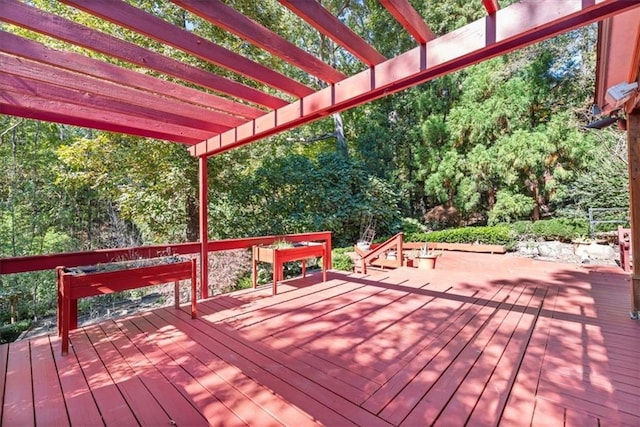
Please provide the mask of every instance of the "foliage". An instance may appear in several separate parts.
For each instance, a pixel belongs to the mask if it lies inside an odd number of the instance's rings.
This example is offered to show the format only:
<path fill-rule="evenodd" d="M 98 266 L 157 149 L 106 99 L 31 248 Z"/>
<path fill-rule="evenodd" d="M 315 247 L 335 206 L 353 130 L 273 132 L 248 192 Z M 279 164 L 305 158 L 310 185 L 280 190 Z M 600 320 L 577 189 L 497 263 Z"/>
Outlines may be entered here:
<path fill-rule="evenodd" d="M 535 222 L 527 221 L 519 221 L 507 226 L 517 232 L 520 240 L 542 239 L 545 240 L 556 240 L 564 242 L 570 242 L 574 239 L 589 235 L 589 221 L 583 218 L 554 218 Z"/>
<path fill-rule="evenodd" d="M 343 252 L 332 250 L 332 267 L 334 270 L 345 271 L 353 271 L 354 263 L 350 256 Z M 354 248 L 349 248 L 352 250 Z"/>
<path fill-rule="evenodd" d="M 31 324 L 29 320 L 25 320 L 11 324 L 0 326 L 0 344 L 4 344 L 13 341 L 19 337 L 24 331 L 28 329 Z"/>
<path fill-rule="evenodd" d="M 405 236 L 405 240 L 411 242 L 436 242 L 459 243 L 473 243 L 486 244 L 509 245 L 513 243 L 516 236 L 514 232 L 507 226 L 485 226 L 483 227 L 466 227 L 435 231 L 427 233 L 413 233 Z"/>
<path fill-rule="evenodd" d="M 406 234 L 410 234 L 417 233 L 424 231 L 424 225 L 419 221 L 413 218 L 402 218 L 401 227 L 401 231 Z"/>

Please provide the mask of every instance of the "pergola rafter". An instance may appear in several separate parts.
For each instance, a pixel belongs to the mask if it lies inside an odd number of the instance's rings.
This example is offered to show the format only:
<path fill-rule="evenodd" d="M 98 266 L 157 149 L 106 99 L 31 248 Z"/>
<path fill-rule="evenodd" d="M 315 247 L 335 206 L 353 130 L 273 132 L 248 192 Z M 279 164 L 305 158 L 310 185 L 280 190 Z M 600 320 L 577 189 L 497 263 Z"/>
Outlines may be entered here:
<path fill-rule="evenodd" d="M 261 25 L 218 0 L 209 0 L 205 2 L 194 0 L 170 0 L 175 4 L 199 16 L 212 24 L 240 37 L 318 78 L 328 83 L 335 83 L 347 77 L 342 73 Z"/>
<path fill-rule="evenodd" d="M 391 14 L 419 44 L 424 44 L 436 38 L 431 30 L 416 10 L 411 5 L 407 0 L 381 0 L 381 3 Z"/>
<path fill-rule="evenodd" d="M 108 21 L 184 51 L 211 63 L 225 68 L 254 80 L 270 86 L 280 91 L 297 97 L 301 97 L 313 93 L 313 89 L 256 62 L 250 60 L 225 48 L 185 30 L 180 29 L 170 23 L 119 0 L 111 0 L 107 2 L 91 2 L 72 0 L 59 0 L 62 2 Z"/>
<path fill-rule="evenodd" d="M 136 65 L 184 80 L 208 89 L 256 104 L 271 108 L 276 108 L 287 104 L 284 100 L 196 67 L 162 55 L 147 49 L 106 34 L 88 28 L 61 17 L 38 9 L 15 0 L 3 0 L 3 7 L 2 20 L 45 35 Z M 221 99 L 220 103 L 230 109 L 233 101 Z"/>
<path fill-rule="evenodd" d="M 385 61 L 386 58 L 333 15 L 324 8 L 318 2 L 302 0 L 277 0 L 319 31 L 346 49 L 368 66 L 373 66 Z"/>

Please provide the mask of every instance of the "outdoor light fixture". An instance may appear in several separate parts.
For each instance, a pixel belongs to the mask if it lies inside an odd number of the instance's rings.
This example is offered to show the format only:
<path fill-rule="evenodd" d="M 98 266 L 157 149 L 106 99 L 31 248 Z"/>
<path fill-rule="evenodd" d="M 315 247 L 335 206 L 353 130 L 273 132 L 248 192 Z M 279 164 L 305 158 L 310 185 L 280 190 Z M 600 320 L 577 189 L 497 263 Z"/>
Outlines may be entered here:
<path fill-rule="evenodd" d="M 636 91 L 637 93 L 638 86 L 637 82 L 630 83 L 626 82 L 623 82 L 614 86 L 613 86 L 608 89 L 605 95 L 605 99 L 613 108 L 617 108 L 624 104 Z"/>

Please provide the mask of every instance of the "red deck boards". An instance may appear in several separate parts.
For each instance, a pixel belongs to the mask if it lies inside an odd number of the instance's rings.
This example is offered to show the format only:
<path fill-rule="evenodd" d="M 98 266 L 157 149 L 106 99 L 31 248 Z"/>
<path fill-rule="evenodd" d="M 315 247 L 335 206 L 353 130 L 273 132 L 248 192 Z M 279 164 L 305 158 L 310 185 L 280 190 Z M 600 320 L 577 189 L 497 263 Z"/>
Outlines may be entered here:
<path fill-rule="evenodd" d="M 2 425 L 169 425 L 285 425 L 299 427 L 310 425 L 516 425 L 564 425 L 569 426 L 640 425 L 640 323 L 627 318 L 629 284 L 621 269 L 548 263 L 508 256 L 446 252 L 439 260 L 436 271 L 405 268 L 368 275 L 331 272 L 325 284 L 317 274 L 281 283 L 276 297 L 267 286 L 214 297 L 200 303 L 200 317 L 192 320 L 187 308 L 164 308 L 81 328 L 71 334 L 72 347 L 68 356 L 61 356 L 58 337 L 46 337 L 0 346 L 0 378 L 5 383 L 0 392 Z"/>

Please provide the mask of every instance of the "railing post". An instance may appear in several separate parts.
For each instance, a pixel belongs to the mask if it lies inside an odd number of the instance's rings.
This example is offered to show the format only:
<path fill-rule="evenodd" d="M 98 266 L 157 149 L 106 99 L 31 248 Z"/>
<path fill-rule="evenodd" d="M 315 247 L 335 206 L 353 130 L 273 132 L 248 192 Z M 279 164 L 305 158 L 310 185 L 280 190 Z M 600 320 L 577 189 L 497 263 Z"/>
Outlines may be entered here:
<path fill-rule="evenodd" d="M 633 267 L 630 281 L 631 293 L 631 302 L 632 316 L 639 320 L 640 316 L 640 208 L 639 210 L 640 202 L 640 108 L 628 114 L 628 126 L 627 135 L 628 157 L 629 182 L 630 198 L 630 216 L 631 234 L 630 238 L 631 246 L 631 259 Z"/>
<path fill-rule="evenodd" d="M 208 208 L 208 201 L 207 156 L 201 156 L 199 159 L 199 232 L 201 248 L 200 249 L 200 269 L 201 299 L 208 298 Z"/>

